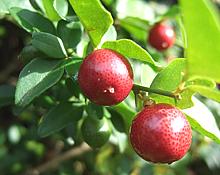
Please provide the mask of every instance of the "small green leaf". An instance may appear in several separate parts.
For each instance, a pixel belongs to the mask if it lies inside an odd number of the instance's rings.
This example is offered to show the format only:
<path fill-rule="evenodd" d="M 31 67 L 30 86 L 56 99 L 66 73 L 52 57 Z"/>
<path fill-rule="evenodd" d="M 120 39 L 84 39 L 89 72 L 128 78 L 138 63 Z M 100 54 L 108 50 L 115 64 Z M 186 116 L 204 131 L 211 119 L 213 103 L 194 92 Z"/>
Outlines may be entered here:
<path fill-rule="evenodd" d="M 89 116 L 83 121 L 83 123 L 81 129 L 82 134 L 83 138 L 90 146 L 94 148 L 98 148 L 104 145 L 109 139 L 111 132 L 111 130 L 108 122 L 106 118 L 98 119 L 96 117 L 96 119 Z"/>
<path fill-rule="evenodd" d="M 174 60 L 167 66 L 167 67 L 157 74 L 150 87 L 150 88 L 164 90 L 172 92 L 176 90 L 182 81 L 183 76 L 185 67 L 186 65 L 186 60 L 181 58 L 179 58 Z M 168 97 L 151 93 L 150 92 L 150 97 L 154 99 L 157 102 L 161 102 L 165 103 L 174 104 L 175 102 L 173 98 Z"/>
<path fill-rule="evenodd" d="M 114 50 L 125 56 L 129 58 L 136 59 L 150 64 L 155 65 L 155 63 L 150 54 L 145 50 L 137 44 L 131 40 L 127 39 L 120 39 L 122 40 L 113 41 L 109 41 L 105 42 L 102 46 L 102 48 L 106 48 Z"/>
<path fill-rule="evenodd" d="M 0 85 L 0 108 L 4 106 L 10 105 L 15 103 L 14 102 L 15 88 L 15 87 L 10 85 Z"/>
<path fill-rule="evenodd" d="M 50 20 L 54 21 L 58 21 L 60 18 L 60 17 L 55 9 L 53 5 L 54 1 L 55 0 L 42 0 L 43 4 L 46 14 Z"/>
<path fill-rule="evenodd" d="M 122 116 L 125 123 L 125 128 L 127 133 L 128 133 L 133 119 L 135 116 L 136 112 L 124 102 L 121 102 L 120 104 L 110 107 L 111 108 L 115 110 L 117 112 Z"/>
<path fill-rule="evenodd" d="M 59 59 L 67 57 L 67 54 L 61 39 L 57 37 L 54 35 L 48 33 L 40 32 L 34 32 L 32 38 L 33 38 L 32 43 L 34 47 L 35 47 L 50 57 Z"/>
<path fill-rule="evenodd" d="M 90 36 L 92 42 L 95 47 L 99 44 L 103 36 L 107 31 L 112 24 L 113 24 L 113 20 L 111 15 L 103 6 L 99 0 L 89 0 L 91 1 L 83 0 L 69 0 L 75 12 L 79 18 L 83 25 L 87 31 L 89 36 Z"/>
<path fill-rule="evenodd" d="M 126 132 L 124 119 L 123 118 L 121 115 L 121 114 L 114 110 L 110 109 L 109 108 L 110 115 L 111 113 L 111 118 L 110 118 L 113 125 L 117 131 L 122 132 Z"/>
<path fill-rule="evenodd" d="M 42 120 L 40 124 L 38 129 L 38 133 L 41 137 L 45 137 L 54 133 L 62 129 L 66 126 L 72 122 L 77 121 L 82 117 L 83 109 L 83 107 L 81 106 L 74 106 L 73 104 L 64 102 L 58 105 L 51 109 L 48 113 L 44 115 Z"/>
<path fill-rule="evenodd" d="M 211 78 L 220 83 L 220 78 L 219 59 L 220 51 L 219 47 L 220 39 L 220 23 L 218 9 L 215 8 L 211 1 L 207 0 L 195 0 L 191 1 L 185 0 L 180 0 L 181 9 L 187 36 L 188 46 L 186 51 L 187 61 L 188 67 L 187 65 L 188 71 L 187 69 L 188 76 L 192 76 L 196 75 Z M 208 36 L 208 39 L 204 37 L 204 36 Z M 202 18 L 201 16 L 202 13 Z"/>
<path fill-rule="evenodd" d="M 100 106 L 93 103 L 89 103 L 86 107 L 86 111 L 89 117 L 91 117 L 97 119 L 97 118 L 99 119 L 103 118 L 104 114 L 104 111 L 103 106 Z"/>
<path fill-rule="evenodd" d="M 203 135 L 208 137 L 212 139 L 216 142 L 220 144 L 220 132 L 213 115 L 205 105 L 201 102 L 195 98 L 193 98 L 193 101 L 195 105 L 191 108 L 185 109 L 182 111 L 187 114 L 188 121 L 189 121 L 193 129 L 197 131 Z"/>
<path fill-rule="evenodd" d="M 67 22 L 63 20 L 60 20 L 58 23 L 57 30 L 58 34 L 62 40 L 64 44 L 66 49 L 70 48 L 75 49 L 77 45 L 80 41 L 82 36 L 82 27 L 80 22 L 76 21 L 71 22 Z"/>
<path fill-rule="evenodd" d="M 68 4 L 67 0 L 54 0 L 53 4 L 54 8 L 60 17 L 63 18 L 67 15 L 68 11 Z"/>
<path fill-rule="evenodd" d="M 26 9 L 22 9 L 17 7 L 13 7 L 10 9 L 10 13 L 22 28 L 29 32 L 34 32 L 32 31 L 37 30 L 42 32 L 46 32 L 54 34 L 55 33 L 55 29 L 51 21 L 44 17 L 40 14 L 36 12 L 31 11 Z"/>
<path fill-rule="evenodd" d="M 18 82 L 17 83 L 15 97 L 15 104 L 16 104 L 23 107 L 29 104 L 34 98 L 38 96 L 59 81 L 63 74 L 63 67 L 59 68 L 60 67 L 56 67 L 62 62 L 53 60 L 54 61 L 50 61 L 43 59 L 37 58 L 28 63 L 20 73 Z"/>

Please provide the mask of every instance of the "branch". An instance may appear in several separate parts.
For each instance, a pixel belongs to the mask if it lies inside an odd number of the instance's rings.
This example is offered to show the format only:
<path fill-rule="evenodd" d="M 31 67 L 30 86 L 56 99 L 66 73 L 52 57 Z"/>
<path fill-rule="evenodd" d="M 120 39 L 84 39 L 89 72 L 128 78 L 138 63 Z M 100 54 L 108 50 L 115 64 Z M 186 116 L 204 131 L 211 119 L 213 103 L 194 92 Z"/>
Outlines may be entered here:
<path fill-rule="evenodd" d="M 136 93 L 140 91 L 143 91 L 157 94 L 161 95 L 166 96 L 177 99 L 180 99 L 180 95 L 178 94 L 176 94 L 172 92 L 158 89 L 154 89 L 146 87 L 140 85 L 134 84 L 132 89 L 134 89 L 132 90 Z"/>
<path fill-rule="evenodd" d="M 54 158 L 53 159 L 46 162 L 41 165 L 38 166 L 32 169 L 27 171 L 25 174 L 26 175 L 40 175 L 42 173 L 46 172 L 50 170 L 54 170 L 58 168 L 60 163 L 63 163 L 61 162 L 66 161 L 74 157 L 80 156 L 81 155 L 86 152 L 91 150 L 91 149 L 86 143 L 82 143 L 80 146 L 76 147 L 73 148 Z"/>

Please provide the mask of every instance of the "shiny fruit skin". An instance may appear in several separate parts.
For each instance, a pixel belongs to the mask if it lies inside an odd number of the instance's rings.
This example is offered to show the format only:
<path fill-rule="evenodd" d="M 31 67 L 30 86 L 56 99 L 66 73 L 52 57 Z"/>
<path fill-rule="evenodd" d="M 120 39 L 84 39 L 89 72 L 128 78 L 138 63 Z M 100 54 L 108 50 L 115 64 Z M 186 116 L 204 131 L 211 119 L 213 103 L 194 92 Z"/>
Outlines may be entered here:
<path fill-rule="evenodd" d="M 147 161 L 158 163 L 171 163 L 180 159 L 184 156 L 190 147 L 191 143 L 192 134 L 191 132 L 191 128 L 186 118 L 182 112 L 176 108 L 168 104 L 164 104 L 155 104 L 151 106 L 145 107 L 136 117 L 133 121 L 131 126 L 130 135 L 130 139 L 132 146 L 137 154 Z"/>
<path fill-rule="evenodd" d="M 160 51 L 166 50 L 167 49 L 173 46 L 173 45 L 175 41 L 175 33 L 172 27 L 171 26 L 160 23 L 159 23 L 155 25 L 150 29 L 149 36 L 148 40 L 151 46 Z"/>
<path fill-rule="evenodd" d="M 104 145 L 109 139 L 111 132 L 110 126 L 109 125 L 107 119 L 103 118 L 104 119 L 96 119 L 92 117 L 88 116 L 83 122 L 81 129 L 82 135 L 85 142 L 93 148 L 98 148 Z"/>
<path fill-rule="evenodd" d="M 120 54 L 112 50 L 106 49 L 100 49 L 94 51 L 84 59 L 79 71 L 78 78 L 79 85 L 84 95 L 88 97 L 93 103 L 100 105 L 105 105 L 109 106 L 114 105 L 122 101 L 127 97 L 131 90 L 133 86 L 133 74 L 131 66 L 127 59 Z"/>

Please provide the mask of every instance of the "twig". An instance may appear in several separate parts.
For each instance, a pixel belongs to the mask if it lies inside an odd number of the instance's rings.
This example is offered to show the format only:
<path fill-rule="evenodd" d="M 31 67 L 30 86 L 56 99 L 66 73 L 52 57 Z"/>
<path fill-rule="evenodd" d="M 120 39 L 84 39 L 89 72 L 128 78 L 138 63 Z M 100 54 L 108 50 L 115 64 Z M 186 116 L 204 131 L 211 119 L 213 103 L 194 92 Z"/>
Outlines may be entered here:
<path fill-rule="evenodd" d="M 25 174 L 26 175 L 40 175 L 42 173 L 46 172 L 50 170 L 54 170 L 58 168 L 60 163 L 62 163 L 62 162 L 70 159 L 74 157 L 79 156 L 84 153 L 91 150 L 91 149 L 86 143 L 82 143 L 80 146 L 76 147 L 73 148 L 69 150 L 49 161 L 32 169 L 27 171 Z"/>
<path fill-rule="evenodd" d="M 176 94 L 172 92 L 158 89 L 154 89 L 147 87 L 142 86 L 140 85 L 134 84 L 133 87 L 133 91 L 136 92 L 143 91 L 157 94 L 173 98 L 175 99 L 179 99 L 180 97 L 180 95 L 178 94 Z"/>

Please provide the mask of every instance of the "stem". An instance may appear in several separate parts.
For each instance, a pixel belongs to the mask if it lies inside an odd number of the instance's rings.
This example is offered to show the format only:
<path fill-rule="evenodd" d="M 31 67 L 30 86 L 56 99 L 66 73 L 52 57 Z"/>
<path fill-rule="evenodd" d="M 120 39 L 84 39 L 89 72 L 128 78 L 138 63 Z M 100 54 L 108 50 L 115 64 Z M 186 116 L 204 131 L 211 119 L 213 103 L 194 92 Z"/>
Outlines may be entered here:
<path fill-rule="evenodd" d="M 158 89 L 154 89 L 146 87 L 140 85 L 134 84 L 132 90 L 133 88 L 133 90 L 135 93 L 141 91 L 143 91 L 157 94 L 170 97 L 173 98 L 178 99 L 180 98 L 179 94 L 175 94 L 175 93 L 163 90 Z"/>

